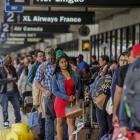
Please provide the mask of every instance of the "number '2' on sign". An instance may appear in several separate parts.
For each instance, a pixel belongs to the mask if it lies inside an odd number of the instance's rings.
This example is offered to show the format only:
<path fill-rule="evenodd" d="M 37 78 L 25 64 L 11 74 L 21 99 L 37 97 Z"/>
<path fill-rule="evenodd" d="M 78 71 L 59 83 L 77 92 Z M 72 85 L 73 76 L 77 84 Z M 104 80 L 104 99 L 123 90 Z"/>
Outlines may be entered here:
<path fill-rule="evenodd" d="M 3 18 L 5 18 L 4 21 L 5 22 L 12 23 L 16 22 L 16 17 L 14 13 L 10 12 L 11 13 L 6 13 L 5 17 Z"/>

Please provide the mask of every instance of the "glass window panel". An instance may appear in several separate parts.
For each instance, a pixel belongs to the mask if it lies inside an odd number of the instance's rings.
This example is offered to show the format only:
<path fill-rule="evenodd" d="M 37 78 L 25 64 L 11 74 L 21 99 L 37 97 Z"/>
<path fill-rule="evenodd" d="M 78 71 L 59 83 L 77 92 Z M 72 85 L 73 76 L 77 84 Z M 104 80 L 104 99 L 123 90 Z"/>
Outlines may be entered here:
<path fill-rule="evenodd" d="M 122 45 L 122 52 L 126 51 L 126 27 L 125 29 L 124 27 L 123 32 Z"/>
<path fill-rule="evenodd" d="M 108 32 L 107 35 L 107 42 L 108 46 L 107 53 L 109 56 L 110 58 L 110 32 Z"/>
<path fill-rule="evenodd" d="M 129 35 L 128 44 L 128 48 L 132 46 L 133 42 L 132 44 L 133 34 L 133 26 L 129 26 Z"/>
<path fill-rule="evenodd" d="M 117 59 L 120 55 L 121 47 L 121 34 L 120 36 L 121 31 L 119 30 L 117 30 Z"/>
<path fill-rule="evenodd" d="M 135 34 L 135 43 L 139 43 L 140 33 L 140 26 L 138 25 L 136 25 Z"/>
<path fill-rule="evenodd" d="M 95 54 L 97 57 L 98 59 L 98 39 L 96 35 L 96 41 L 95 45 L 96 49 L 96 54 Z"/>
<path fill-rule="evenodd" d="M 102 35 L 100 33 L 99 38 L 99 56 L 103 55 L 102 48 Z"/>
<path fill-rule="evenodd" d="M 112 55 L 111 59 L 114 60 L 115 56 L 115 31 L 113 31 L 112 34 Z"/>
<path fill-rule="evenodd" d="M 106 33 L 104 33 L 103 36 L 104 40 L 103 45 L 104 43 L 104 55 L 107 55 L 107 51 L 106 53 L 107 48 L 106 37 Z"/>

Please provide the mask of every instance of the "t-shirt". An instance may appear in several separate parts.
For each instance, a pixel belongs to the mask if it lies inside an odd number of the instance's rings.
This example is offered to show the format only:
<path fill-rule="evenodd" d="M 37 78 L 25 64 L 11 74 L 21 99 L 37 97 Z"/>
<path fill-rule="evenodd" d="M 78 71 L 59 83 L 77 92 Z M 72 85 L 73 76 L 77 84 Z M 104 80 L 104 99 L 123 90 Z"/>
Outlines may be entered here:
<path fill-rule="evenodd" d="M 81 70 L 88 68 L 90 66 L 84 61 L 83 61 L 76 66 Z"/>
<path fill-rule="evenodd" d="M 99 64 L 96 60 L 94 63 L 93 61 L 90 65 L 90 67 L 100 66 L 99 65 Z"/>
<path fill-rule="evenodd" d="M 9 82 L 8 84 L 7 82 L 7 91 L 13 91 L 14 89 L 14 87 L 13 82 Z M 9 79 L 13 78 L 12 77 L 12 75 L 8 74 L 7 77 Z"/>
<path fill-rule="evenodd" d="M 124 65 L 126 66 L 121 66 L 119 69 L 118 73 L 118 77 L 116 85 L 117 85 L 122 88 L 123 88 L 125 78 L 129 65 Z"/>
<path fill-rule="evenodd" d="M 116 68 L 114 71 L 112 79 L 111 90 L 111 94 L 112 100 L 114 103 L 114 98 L 116 87 L 117 82 L 118 80 L 118 76 L 119 68 Z"/>

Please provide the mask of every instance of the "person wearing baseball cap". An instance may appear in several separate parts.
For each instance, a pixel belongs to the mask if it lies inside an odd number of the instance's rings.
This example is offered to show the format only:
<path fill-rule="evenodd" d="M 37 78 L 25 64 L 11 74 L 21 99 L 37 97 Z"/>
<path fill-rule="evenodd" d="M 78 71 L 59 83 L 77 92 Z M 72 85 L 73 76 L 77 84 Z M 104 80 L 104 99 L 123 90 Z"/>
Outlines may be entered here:
<path fill-rule="evenodd" d="M 129 120 L 127 115 L 126 114 L 124 102 L 124 100 L 121 100 L 120 106 L 119 117 L 120 124 L 121 128 L 121 132 L 124 136 L 128 133 L 127 132 L 130 122 L 127 120 Z M 138 60 L 139 61 L 138 57 L 139 59 L 140 57 L 140 43 L 137 44 L 132 47 L 130 57 L 131 63 L 135 63 L 136 61 L 136 64 Z M 129 80 L 126 78 L 130 78 L 126 76 L 125 79 L 124 85 L 127 86 L 125 85 L 126 83 L 125 82 Z M 122 94 L 127 94 L 123 92 L 125 91 L 124 90 L 123 89 Z M 128 70 L 127 74 L 129 72 L 129 68 Z M 130 67 L 131 69 L 131 64 Z M 130 127 L 129 129 L 131 130 Z"/>
<path fill-rule="evenodd" d="M 140 55 L 140 43 L 139 43 L 135 45 L 134 45 L 131 50 L 131 56 L 132 56 L 134 60 L 138 58 Z"/>

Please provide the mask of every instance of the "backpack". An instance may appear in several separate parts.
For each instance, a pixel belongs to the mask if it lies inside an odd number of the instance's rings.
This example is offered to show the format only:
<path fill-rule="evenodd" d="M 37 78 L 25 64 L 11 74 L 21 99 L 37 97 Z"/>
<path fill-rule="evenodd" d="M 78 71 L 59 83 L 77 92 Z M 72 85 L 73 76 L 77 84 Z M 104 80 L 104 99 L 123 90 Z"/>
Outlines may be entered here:
<path fill-rule="evenodd" d="M 123 99 L 126 112 L 127 115 L 130 120 L 130 122 L 132 126 L 135 130 L 139 130 L 140 132 L 140 112 L 139 108 L 140 104 L 140 58 L 138 58 L 134 63 L 129 66 L 128 72 L 127 72 L 125 81 L 123 91 Z"/>

